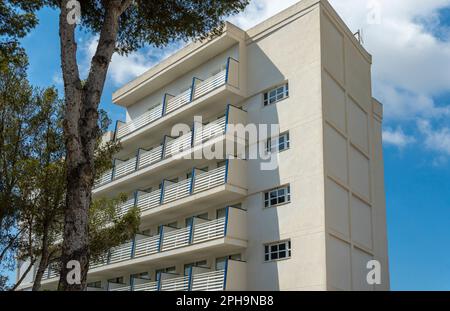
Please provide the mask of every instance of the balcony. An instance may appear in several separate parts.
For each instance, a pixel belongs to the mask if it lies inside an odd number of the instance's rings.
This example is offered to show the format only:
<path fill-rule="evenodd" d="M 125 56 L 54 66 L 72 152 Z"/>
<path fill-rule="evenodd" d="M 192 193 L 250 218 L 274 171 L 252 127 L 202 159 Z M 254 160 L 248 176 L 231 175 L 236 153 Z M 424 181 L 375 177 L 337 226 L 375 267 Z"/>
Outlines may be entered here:
<path fill-rule="evenodd" d="M 238 136 L 236 141 L 233 133 L 230 129 L 229 125 L 241 124 L 246 125 L 247 113 L 241 109 L 228 105 L 226 110 L 224 116 L 206 125 L 195 124 L 191 132 L 179 137 L 175 137 L 165 136 L 162 144 L 148 150 L 140 148 L 135 152 L 136 156 L 124 161 L 118 159 L 114 160 L 113 169 L 107 172 L 96 181 L 94 191 L 94 195 L 108 193 L 127 192 L 132 190 L 136 185 L 141 188 L 151 182 L 156 182 L 167 176 L 167 170 L 169 166 L 172 171 L 180 171 L 188 169 L 192 165 L 202 165 L 205 161 L 204 157 L 197 158 L 193 156 L 199 151 L 202 152 L 213 145 L 222 144 L 224 152 L 222 156 L 225 158 L 234 151 L 226 150 L 226 146 L 225 142 L 227 139 L 239 148 L 245 147 L 245 137 Z M 188 161 L 182 161 L 187 158 L 191 160 Z"/>
<path fill-rule="evenodd" d="M 233 58 L 229 57 L 226 64 L 226 69 L 204 80 L 197 77 L 193 77 L 191 87 L 179 95 L 165 94 L 161 103 L 151 109 L 128 123 L 117 121 L 114 137 L 115 140 L 120 140 L 126 150 L 130 144 L 132 146 L 139 141 L 138 136 L 152 130 L 152 137 L 162 136 L 163 131 L 184 120 L 191 117 L 200 112 L 206 116 L 216 113 L 219 109 L 224 109 L 227 101 L 237 102 L 244 97 L 244 92 L 239 89 L 239 62 Z"/>
<path fill-rule="evenodd" d="M 151 192 L 135 191 L 133 198 L 122 204 L 118 208 L 118 215 L 124 215 L 132 207 L 136 206 L 139 210 L 141 214 L 141 224 L 148 224 L 152 222 L 169 220 L 169 218 L 184 212 L 184 208 L 188 206 L 192 212 L 200 211 L 203 208 L 214 204 L 219 205 L 245 197 L 247 194 L 247 186 L 246 179 L 247 163 L 243 160 L 234 159 L 226 161 L 225 165 L 207 172 L 202 171 L 194 168 L 192 171 L 192 177 L 178 182 L 172 182 L 168 180 L 163 180 L 161 188 Z M 167 209 L 170 209 L 172 213 L 166 214 Z"/>
<path fill-rule="evenodd" d="M 218 270 L 212 270 L 208 268 L 196 267 L 191 267 L 188 275 L 181 276 L 177 274 L 163 273 L 159 274 L 156 281 L 135 278 L 130 281 L 130 285 L 124 284 L 108 283 L 108 291 L 201 291 L 246 290 L 246 263 L 241 261 L 228 260 L 225 264 L 224 269 Z"/>
<path fill-rule="evenodd" d="M 160 226 L 160 234 L 156 236 L 151 236 L 138 235 L 132 240 L 111 250 L 101 258 L 95 261 L 91 261 L 90 266 L 89 276 L 107 275 L 112 276 L 119 271 L 123 271 L 128 266 L 131 270 L 134 265 L 139 266 L 152 264 L 156 264 L 170 260 L 181 259 L 199 252 L 228 251 L 236 251 L 241 250 L 247 246 L 247 234 L 246 227 L 247 215 L 246 211 L 237 208 L 227 207 L 226 216 L 218 219 L 208 220 L 194 217 L 190 225 L 184 228 L 178 229 L 165 226 Z M 56 281 L 58 276 L 57 270 L 52 266 L 46 273 L 43 279 L 46 280 Z"/>

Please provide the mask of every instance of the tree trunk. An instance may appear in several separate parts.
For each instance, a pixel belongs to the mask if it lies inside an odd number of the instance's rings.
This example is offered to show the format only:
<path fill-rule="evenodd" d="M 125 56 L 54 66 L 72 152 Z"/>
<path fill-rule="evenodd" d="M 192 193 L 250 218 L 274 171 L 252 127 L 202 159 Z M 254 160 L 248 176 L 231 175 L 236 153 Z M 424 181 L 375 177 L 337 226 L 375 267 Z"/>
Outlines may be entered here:
<path fill-rule="evenodd" d="M 44 231 L 42 239 L 42 244 L 41 257 L 39 263 L 38 269 L 36 274 L 32 289 L 32 291 L 39 291 L 41 286 L 42 277 L 43 277 L 45 271 L 49 264 L 49 253 L 48 249 L 49 245 L 48 240 L 48 228 L 44 228 Z"/>
<path fill-rule="evenodd" d="M 98 126 L 98 107 L 103 89 L 109 64 L 114 53 L 118 28 L 118 19 L 123 10 L 121 1 L 113 0 L 106 2 L 105 17 L 96 52 L 92 60 L 88 79 L 83 87 L 80 79 L 76 57 L 75 25 L 68 24 L 66 18 L 68 13 L 67 6 L 67 0 L 61 2 L 60 25 L 60 35 L 61 55 L 65 94 L 65 112 L 64 127 L 66 150 L 67 190 L 64 230 L 64 239 L 61 260 L 61 276 L 59 282 L 59 290 L 72 291 L 81 291 L 86 288 L 87 274 L 89 268 L 88 225 L 88 215 L 91 202 L 91 192 L 94 181 L 94 154 L 97 141 L 100 132 Z M 67 266 L 70 261 L 77 261 L 80 266 L 80 284 L 73 284 L 67 279 L 67 275 L 71 270 L 71 266 Z"/>

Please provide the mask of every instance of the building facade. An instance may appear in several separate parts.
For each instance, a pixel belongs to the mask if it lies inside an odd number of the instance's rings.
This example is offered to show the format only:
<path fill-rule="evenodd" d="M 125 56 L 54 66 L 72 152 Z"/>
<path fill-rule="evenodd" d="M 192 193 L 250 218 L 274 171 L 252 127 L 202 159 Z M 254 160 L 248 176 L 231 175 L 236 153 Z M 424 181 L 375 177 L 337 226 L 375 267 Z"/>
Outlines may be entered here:
<path fill-rule="evenodd" d="M 100 260 L 92 263 L 88 276 L 89 290 L 134 291 L 181 290 L 389 290 L 389 279 L 382 146 L 382 105 L 371 96 L 371 57 L 326 0 L 304 0 L 245 32 L 228 22 L 222 35 L 203 42 L 192 43 L 160 63 L 113 94 L 113 103 L 126 108 L 126 121 L 118 123 L 108 139 L 120 140 L 123 148 L 115 157 L 114 168 L 96 182 L 93 197 L 113 197 L 119 193 L 128 193 L 129 201 L 119 207 L 121 214 L 136 205 L 141 213 L 140 233 L 131 241 L 112 250 Z M 43 281 L 43 288 L 56 288 L 59 273 L 49 268 Z M 379 263 L 380 285 L 366 281 L 374 260 Z M 263 134 L 263 124 L 279 124 L 279 129 Z M 252 136 L 251 125 L 258 127 L 256 138 Z M 28 288 L 32 281 L 30 277 L 22 288 Z M 247 132 L 238 131 L 239 126 L 246 126 Z M 262 155 L 251 158 L 252 150 Z M 275 159 L 275 165 L 269 165 L 269 159 Z M 27 267 L 23 263 L 17 274 Z"/>

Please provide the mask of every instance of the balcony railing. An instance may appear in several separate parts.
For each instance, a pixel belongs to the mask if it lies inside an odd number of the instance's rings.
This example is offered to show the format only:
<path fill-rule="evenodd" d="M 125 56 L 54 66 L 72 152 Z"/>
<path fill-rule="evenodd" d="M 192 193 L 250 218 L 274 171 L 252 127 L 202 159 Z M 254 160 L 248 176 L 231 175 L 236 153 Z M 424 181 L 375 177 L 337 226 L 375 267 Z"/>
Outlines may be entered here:
<path fill-rule="evenodd" d="M 132 285 L 110 283 L 108 287 L 108 291 L 215 291 L 232 290 L 245 288 L 245 262 L 231 260 L 227 260 L 224 269 L 214 270 L 206 268 L 198 268 L 201 272 L 195 272 L 196 267 L 191 268 L 188 275 L 180 276 L 176 274 L 166 273 L 159 274 L 156 281 L 145 280 L 139 279 L 138 283 L 133 278 L 131 281 Z"/>
<path fill-rule="evenodd" d="M 158 105 L 132 121 L 127 123 L 119 122 L 116 123 L 115 139 L 120 139 L 149 124 L 173 112 L 191 102 L 194 100 L 211 92 L 222 85 L 229 84 L 237 87 L 236 82 L 238 79 L 238 72 L 239 62 L 233 58 L 229 57 L 227 61 L 226 69 L 211 77 L 197 84 L 195 82 L 200 79 L 194 78 L 193 87 L 176 96 L 172 96 L 167 94 L 164 96 L 163 103 Z"/>
<path fill-rule="evenodd" d="M 163 144 L 150 150 L 139 149 L 136 156 L 126 161 L 115 160 L 113 169 L 109 170 L 96 181 L 94 188 L 102 186 L 135 172 L 155 164 L 161 161 L 178 155 L 196 146 L 207 142 L 207 141 L 226 133 L 227 125 L 242 122 L 246 113 L 242 110 L 233 106 L 229 105 L 224 116 L 206 125 L 196 125 L 190 133 L 181 136 L 177 138 L 165 137 Z"/>
<path fill-rule="evenodd" d="M 161 226 L 159 235 L 151 237 L 145 237 L 141 236 L 137 237 L 132 241 L 126 243 L 113 249 L 101 259 L 91 263 L 90 267 L 94 268 L 133 259 L 188 246 L 192 244 L 196 244 L 223 237 L 226 235 L 226 226 L 229 213 L 227 216 L 218 219 L 207 221 L 197 219 L 189 226 L 181 229 L 177 229 Z"/>

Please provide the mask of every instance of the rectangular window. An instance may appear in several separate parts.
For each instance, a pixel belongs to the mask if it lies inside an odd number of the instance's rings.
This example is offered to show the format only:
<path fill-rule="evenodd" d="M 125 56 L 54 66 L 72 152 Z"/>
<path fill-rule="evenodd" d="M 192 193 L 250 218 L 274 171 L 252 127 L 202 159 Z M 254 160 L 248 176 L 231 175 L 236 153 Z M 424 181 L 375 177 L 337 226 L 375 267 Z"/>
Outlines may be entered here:
<path fill-rule="evenodd" d="M 184 266 L 184 275 L 189 275 L 190 268 L 193 267 L 198 267 L 207 268 L 207 261 L 205 260 L 200 261 L 186 264 Z"/>
<path fill-rule="evenodd" d="M 288 258 L 292 257 L 291 256 L 291 242 L 292 241 L 288 240 L 286 241 L 278 242 L 264 245 L 265 261 L 270 261 Z"/>
<path fill-rule="evenodd" d="M 286 150 L 290 148 L 290 139 L 289 132 L 286 132 L 281 134 L 276 138 L 268 138 L 266 146 L 266 150 L 268 153 L 273 152 L 282 151 Z"/>
<path fill-rule="evenodd" d="M 264 193 L 264 206 L 265 208 L 274 207 L 281 204 L 289 203 L 291 199 L 290 192 L 290 185 L 286 185 L 288 186 L 285 186 L 270 190 Z"/>
<path fill-rule="evenodd" d="M 176 272 L 176 268 L 174 265 L 173 267 L 169 267 L 161 269 L 156 270 L 155 273 L 157 275 L 161 273 L 169 273 L 174 274 Z"/>
<path fill-rule="evenodd" d="M 264 106 L 270 105 L 282 100 L 283 99 L 289 96 L 289 87 L 287 82 L 286 84 L 279 86 L 264 93 L 263 97 L 264 99 Z"/>
<path fill-rule="evenodd" d="M 110 279 L 107 280 L 108 282 L 109 283 L 124 284 L 124 278 L 122 277 L 119 277 Z"/>
<path fill-rule="evenodd" d="M 240 261 L 241 259 L 241 254 L 233 254 L 233 255 L 217 258 L 216 259 L 215 270 L 223 270 L 225 269 L 225 265 L 227 260 L 236 260 Z"/>
<path fill-rule="evenodd" d="M 88 282 L 87 287 L 94 288 L 100 288 L 98 289 L 102 288 L 102 284 L 101 281 L 98 281 L 96 282 L 89 283 Z"/>

